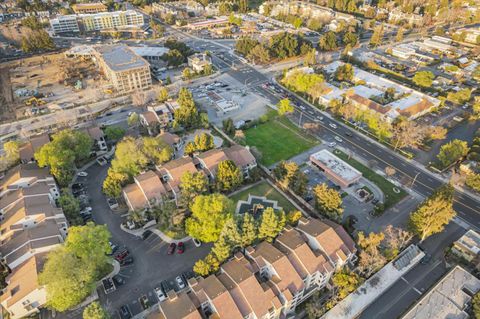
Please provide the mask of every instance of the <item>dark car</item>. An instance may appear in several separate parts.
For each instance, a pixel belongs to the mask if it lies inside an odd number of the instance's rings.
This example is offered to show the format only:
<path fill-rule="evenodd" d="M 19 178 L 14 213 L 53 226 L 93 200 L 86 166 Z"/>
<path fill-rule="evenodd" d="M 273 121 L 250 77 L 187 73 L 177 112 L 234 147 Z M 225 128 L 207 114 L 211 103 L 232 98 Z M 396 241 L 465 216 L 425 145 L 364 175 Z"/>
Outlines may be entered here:
<path fill-rule="evenodd" d="M 120 308 L 120 315 L 122 319 L 128 319 L 132 318 L 132 314 L 128 306 L 129 305 L 125 305 Z"/>
<path fill-rule="evenodd" d="M 174 253 L 176 249 L 176 244 L 174 243 L 170 243 L 169 248 L 168 246 L 167 254 L 170 255 Z"/>
<path fill-rule="evenodd" d="M 82 183 L 75 183 L 73 184 L 72 185 L 72 189 L 80 189 L 84 188 L 85 185 Z"/>
<path fill-rule="evenodd" d="M 185 250 L 185 246 L 183 242 L 179 242 L 177 247 L 178 247 L 177 253 L 179 254 L 183 254 Z"/>
<path fill-rule="evenodd" d="M 425 255 L 421 260 L 421 264 L 428 264 L 432 258 L 432 255 L 430 254 L 425 254 Z"/>
<path fill-rule="evenodd" d="M 115 254 L 115 259 L 120 262 L 121 261 L 126 258 L 129 254 L 129 251 L 126 249 L 124 248 L 120 250 Z"/>
<path fill-rule="evenodd" d="M 152 234 L 152 231 L 151 230 L 147 230 L 143 232 L 142 235 L 142 239 L 145 240 Z"/>
<path fill-rule="evenodd" d="M 139 301 L 143 309 L 144 310 L 148 309 L 150 305 L 150 303 L 148 297 L 145 295 L 144 295 L 139 298 Z"/>
<path fill-rule="evenodd" d="M 352 137 L 353 135 L 351 132 L 347 131 L 346 133 L 345 131 L 345 135 L 349 137 Z"/>
<path fill-rule="evenodd" d="M 134 261 L 133 257 L 128 257 L 124 258 L 124 259 L 120 261 L 120 265 L 122 266 L 126 266 L 132 264 Z"/>
<path fill-rule="evenodd" d="M 125 283 L 125 279 L 118 275 L 116 275 L 112 277 L 113 281 L 114 281 L 115 285 L 120 286 L 124 285 Z"/>

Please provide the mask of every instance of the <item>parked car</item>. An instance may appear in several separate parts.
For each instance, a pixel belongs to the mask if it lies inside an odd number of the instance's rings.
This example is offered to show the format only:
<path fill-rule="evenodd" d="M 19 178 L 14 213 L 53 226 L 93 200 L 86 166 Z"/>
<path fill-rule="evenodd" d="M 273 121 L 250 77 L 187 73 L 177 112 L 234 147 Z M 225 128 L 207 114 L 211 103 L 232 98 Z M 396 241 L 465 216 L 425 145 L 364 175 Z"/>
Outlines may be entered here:
<path fill-rule="evenodd" d="M 102 284 L 104 289 L 105 294 L 108 294 L 116 290 L 115 284 L 111 278 L 107 278 L 102 280 Z"/>
<path fill-rule="evenodd" d="M 110 241 L 109 240 L 109 244 L 111 248 L 111 254 L 114 254 L 118 249 L 119 248 L 118 245 L 115 244 Z"/>
<path fill-rule="evenodd" d="M 157 297 L 160 302 L 164 301 L 166 298 L 166 296 L 161 287 L 158 287 L 154 289 L 155 293 Z"/>
<path fill-rule="evenodd" d="M 353 135 L 351 132 L 347 131 L 346 133 L 345 131 L 345 135 L 349 137 L 352 137 Z"/>
<path fill-rule="evenodd" d="M 72 185 L 72 190 L 83 190 L 85 187 L 86 186 L 82 183 L 75 183 L 73 184 Z"/>
<path fill-rule="evenodd" d="M 179 254 L 183 254 L 185 250 L 185 246 L 183 242 L 179 242 L 177 246 L 178 250 L 177 248 L 177 253 Z"/>
<path fill-rule="evenodd" d="M 84 208 L 83 208 L 81 213 L 84 212 L 92 212 L 93 208 L 89 206 L 88 206 Z"/>
<path fill-rule="evenodd" d="M 142 239 L 145 240 L 153 233 L 151 230 L 147 230 L 143 232 L 142 235 Z"/>
<path fill-rule="evenodd" d="M 196 247 L 200 247 L 201 246 L 201 242 L 197 239 L 193 238 L 192 240 L 194 244 Z"/>
<path fill-rule="evenodd" d="M 339 136 L 335 136 L 334 139 L 338 142 L 340 143 L 343 142 L 343 138 L 342 140 Z"/>
<path fill-rule="evenodd" d="M 146 295 L 142 295 L 139 299 L 139 301 L 141 305 L 144 310 L 148 309 L 150 305 L 150 303 L 147 296 Z"/>
<path fill-rule="evenodd" d="M 97 157 L 96 162 L 101 166 L 103 166 L 107 164 L 107 161 L 103 156 L 98 158 Z"/>
<path fill-rule="evenodd" d="M 127 257 L 125 258 L 120 261 L 120 265 L 122 266 L 126 266 L 132 264 L 134 261 L 133 257 Z"/>
<path fill-rule="evenodd" d="M 114 198 L 108 198 L 107 201 L 108 204 L 110 209 L 113 210 L 117 208 L 118 208 L 119 204 L 118 206 L 118 201 Z"/>
<path fill-rule="evenodd" d="M 329 126 L 334 129 L 338 128 L 336 127 L 338 126 L 334 123 L 329 123 Z"/>
<path fill-rule="evenodd" d="M 118 275 L 116 275 L 112 277 L 112 279 L 114 282 L 116 286 L 121 286 L 125 284 L 125 279 L 122 277 Z"/>
<path fill-rule="evenodd" d="M 170 243 L 170 244 L 168 248 L 167 253 L 168 255 L 172 255 L 175 252 L 176 248 L 176 244 L 174 243 Z"/>
<path fill-rule="evenodd" d="M 186 287 L 184 281 L 181 276 L 177 276 L 175 279 L 177 284 L 180 289 L 184 289 Z"/>
<path fill-rule="evenodd" d="M 124 259 L 129 255 L 129 251 L 128 250 L 124 248 L 125 249 L 122 249 L 116 253 L 114 258 L 118 261 L 120 262 Z"/>
<path fill-rule="evenodd" d="M 132 314 L 130 310 L 128 305 L 125 305 L 120 308 L 120 315 L 122 319 L 128 319 L 132 318 Z"/>
<path fill-rule="evenodd" d="M 329 147 L 334 148 L 336 145 L 336 143 L 334 142 L 330 142 L 328 145 Z"/>
<path fill-rule="evenodd" d="M 87 177 L 88 175 L 88 173 L 83 171 L 79 172 L 76 174 L 81 177 Z"/>
<path fill-rule="evenodd" d="M 432 258 L 432 255 L 430 254 L 425 254 L 425 256 L 421 259 L 420 263 L 421 261 L 421 264 L 428 264 Z"/>

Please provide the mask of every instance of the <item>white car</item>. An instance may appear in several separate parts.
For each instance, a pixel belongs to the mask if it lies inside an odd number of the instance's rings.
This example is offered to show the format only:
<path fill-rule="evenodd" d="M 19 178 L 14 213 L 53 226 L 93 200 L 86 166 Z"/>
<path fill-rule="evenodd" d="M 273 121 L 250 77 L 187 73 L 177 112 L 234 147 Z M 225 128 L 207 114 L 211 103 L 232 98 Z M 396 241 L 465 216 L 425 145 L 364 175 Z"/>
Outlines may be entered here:
<path fill-rule="evenodd" d="M 201 246 L 201 242 L 197 239 L 193 238 L 192 240 L 194 244 L 196 247 L 200 247 Z"/>
<path fill-rule="evenodd" d="M 101 166 L 103 166 L 107 164 L 107 160 L 102 156 L 103 157 L 100 157 L 96 159 L 97 163 Z"/>
<path fill-rule="evenodd" d="M 160 302 L 164 301 L 166 298 L 165 294 L 164 293 L 160 287 L 158 287 L 154 289 L 155 293 L 157 297 Z"/>
<path fill-rule="evenodd" d="M 81 177 L 85 177 L 88 176 L 88 173 L 83 171 L 76 174 Z"/>
<path fill-rule="evenodd" d="M 334 142 L 330 142 L 328 145 L 329 147 L 334 148 L 336 145 L 336 143 Z"/>
<path fill-rule="evenodd" d="M 93 208 L 89 206 L 87 207 L 86 207 L 81 211 L 88 212 L 92 212 Z"/>
<path fill-rule="evenodd" d="M 338 136 L 335 136 L 334 139 L 338 142 L 340 143 L 344 141 Z"/>
<path fill-rule="evenodd" d="M 337 125 L 333 123 L 329 123 L 329 126 L 334 129 L 338 128 L 337 127 Z"/>
<path fill-rule="evenodd" d="M 178 286 L 180 289 L 184 289 L 185 288 L 185 284 L 182 278 L 180 277 L 182 276 L 177 276 L 175 279 L 178 285 Z"/>

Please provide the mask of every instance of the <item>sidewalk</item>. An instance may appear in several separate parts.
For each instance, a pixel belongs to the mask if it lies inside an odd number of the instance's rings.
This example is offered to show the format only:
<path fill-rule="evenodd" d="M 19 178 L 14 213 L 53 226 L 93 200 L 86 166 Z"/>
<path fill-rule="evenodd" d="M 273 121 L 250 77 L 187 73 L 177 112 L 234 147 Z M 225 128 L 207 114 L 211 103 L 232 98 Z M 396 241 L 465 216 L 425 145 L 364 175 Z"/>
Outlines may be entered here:
<path fill-rule="evenodd" d="M 185 242 L 192 239 L 189 235 L 183 238 L 179 239 L 173 239 L 163 233 L 163 232 L 152 226 L 145 229 L 143 228 L 135 229 L 131 230 L 127 228 L 122 224 L 121 223 L 120 227 L 122 230 L 134 236 L 138 237 L 142 237 L 142 235 L 146 230 L 150 230 L 151 231 L 162 239 L 164 242 L 169 243 L 174 243 Z"/>

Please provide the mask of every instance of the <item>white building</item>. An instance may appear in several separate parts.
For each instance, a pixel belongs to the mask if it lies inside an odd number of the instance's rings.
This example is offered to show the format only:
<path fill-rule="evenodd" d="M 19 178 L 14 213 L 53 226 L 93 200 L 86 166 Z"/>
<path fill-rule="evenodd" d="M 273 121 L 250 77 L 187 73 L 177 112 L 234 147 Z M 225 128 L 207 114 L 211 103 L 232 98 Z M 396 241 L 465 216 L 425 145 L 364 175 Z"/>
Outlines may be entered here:
<path fill-rule="evenodd" d="M 79 33 L 80 31 L 79 25 L 77 20 L 77 16 L 73 15 L 68 15 L 66 16 L 60 16 L 56 18 L 52 19 L 50 19 L 50 24 L 54 33 L 57 34 L 74 32 L 72 33 Z"/>

